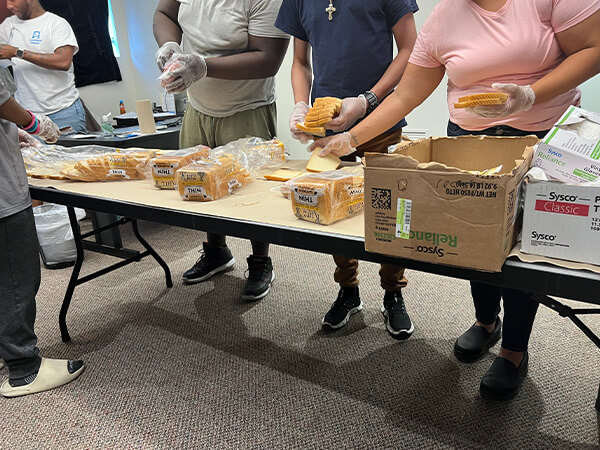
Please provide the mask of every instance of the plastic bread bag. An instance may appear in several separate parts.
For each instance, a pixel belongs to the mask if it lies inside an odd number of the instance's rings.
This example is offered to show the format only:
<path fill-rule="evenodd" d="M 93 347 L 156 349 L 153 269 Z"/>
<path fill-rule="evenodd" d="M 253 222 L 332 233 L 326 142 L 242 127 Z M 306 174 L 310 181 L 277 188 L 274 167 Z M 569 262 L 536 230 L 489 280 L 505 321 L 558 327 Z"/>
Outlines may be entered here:
<path fill-rule="evenodd" d="M 82 181 L 116 181 L 144 179 L 144 174 L 140 171 L 140 167 L 144 167 L 151 158 L 155 156 L 154 150 L 136 149 L 130 149 L 126 150 L 116 149 L 112 149 L 107 153 L 78 161 L 74 164 L 70 165 L 65 165 L 60 173 L 71 179 Z"/>
<path fill-rule="evenodd" d="M 180 168 L 196 162 L 210 158 L 211 152 L 210 148 L 205 146 L 196 146 L 194 147 L 173 151 L 164 152 L 149 161 L 144 171 L 145 177 L 152 182 L 154 186 L 160 189 L 176 189 L 176 171 Z"/>
<path fill-rule="evenodd" d="M 93 145 L 73 147 L 64 147 L 56 145 L 47 145 L 43 144 L 34 146 L 22 146 L 21 151 L 28 175 L 33 178 L 70 179 L 70 177 L 63 173 L 67 169 L 71 168 L 78 162 L 84 160 L 101 156 L 115 151 L 114 148 Z"/>
<path fill-rule="evenodd" d="M 290 188 L 290 197 L 294 214 L 300 219 L 320 224 L 327 225 L 362 212 L 364 208 L 364 174 L 350 173 L 339 170 L 331 171 L 306 175 L 291 180 L 286 183 Z"/>
<path fill-rule="evenodd" d="M 252 179 L 246 169 L 231 155 L 221 155 L 208 160 L 198 161 L 181 168 L 176 171 L 176 177 L 177 187 L 180 195 L 183 200 L 199 201 L 214 201 L 229 195 L 251 181 Z"/>
<path fill-rule="evenodd" d="M 282 166 L 286 161 L 287 157 L 285 148 L 282 142 L 275 138 L 269 141 L 256 137 L 243 138 L 214 149 L 213 154 L 217 156 L 226 154 L 234 156 L 250 174 L 256 177 L 260 177 L 260 171 L 264 169 L 277 168 Z"/>

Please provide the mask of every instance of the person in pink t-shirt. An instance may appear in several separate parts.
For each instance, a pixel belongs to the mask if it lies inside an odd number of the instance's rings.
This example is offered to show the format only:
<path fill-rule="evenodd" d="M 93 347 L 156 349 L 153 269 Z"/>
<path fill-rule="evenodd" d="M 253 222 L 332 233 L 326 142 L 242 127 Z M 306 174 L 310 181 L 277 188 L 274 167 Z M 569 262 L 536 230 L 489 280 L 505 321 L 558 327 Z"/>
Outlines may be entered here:
<path fill-rule="evenodd" d="M 316 141 L 310 149 L 323 146 L 322 155 L 332 153 L 341 156 L 354 152 L 355 148 L 389 129 L 399 117 L 405 117 L 433 92 L 446 74 L 448 78 L 448 102 L 450 113 L 448 136 L 455 136 L 468 134 L 501 136 L 544 135 L 570 105 L 579 105 L 581 94 L 576 87 L 600 72 L 600 0 L 442 0 L 423 26 L 403 77 L 396 90 L 369 116 L 348 132 Z M 538 305 L 527 292 L 472 282 L 471 287 L 475 307 L 476 323 L 456 340 L 454 351 L 459 361 L 470 362 L 478 360 L 503 336 L 499 355 L 481 380 L 480 391 L 483 396 L 498 399 L 510 399 L 516 395 L 527 373 L 528 361 L 527 347 Z M 462 95 L 498 91 L 508 94 L 508 101 L 501 105 L 457 109 L 453 106 Z M 504 325 L 498 316 L 502 298 L 504 306 Z"/>

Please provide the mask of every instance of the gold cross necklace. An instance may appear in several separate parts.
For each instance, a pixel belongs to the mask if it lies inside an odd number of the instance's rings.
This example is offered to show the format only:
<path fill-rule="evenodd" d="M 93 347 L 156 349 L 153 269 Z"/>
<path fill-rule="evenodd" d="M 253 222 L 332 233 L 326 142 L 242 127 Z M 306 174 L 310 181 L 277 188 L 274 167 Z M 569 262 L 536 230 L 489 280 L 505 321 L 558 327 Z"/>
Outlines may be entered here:
<path fill-rule="evenodd" d="M 333 19 L 333 13 L 337 12 L 336 11 L 336 9 L 333 5 L 333 0 L 329 0 L 329 5 L 325 10 L 326 13 L 328 13 L 328 17 L 329 21 L 332 21 Z"/>

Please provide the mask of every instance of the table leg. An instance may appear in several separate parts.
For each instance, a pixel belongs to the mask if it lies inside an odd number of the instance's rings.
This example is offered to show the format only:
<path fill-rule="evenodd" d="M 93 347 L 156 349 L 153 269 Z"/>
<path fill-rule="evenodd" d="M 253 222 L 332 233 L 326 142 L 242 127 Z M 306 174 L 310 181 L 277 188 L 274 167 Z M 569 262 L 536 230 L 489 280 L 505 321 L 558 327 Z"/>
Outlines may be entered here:
<path fill-rule="evenodd" d="M 159 264 L 163 269 L 165 273 L 166 281 L 166 286 L 169 288 L 173 287 L 172 279 L 169 267 L 166 263 L 150 245 L 144 240 L 139 231 L 137 220 L 131 220 L 133 232 L 140 243 L 150 254 Z"/>
<path fill-rule="evenodd" d="M 68 214 L 73 234 L 76 247 L 76 259 L 75 263 L 60 311 L 59 318 L 59 325 L 63 342 L 67 342 L 71 340 L 66 323 L 66 317 L 79 276 L 84 258 L 84 253 L 81 234 L 79 224 L 73 207 L 67 207 Z"/>

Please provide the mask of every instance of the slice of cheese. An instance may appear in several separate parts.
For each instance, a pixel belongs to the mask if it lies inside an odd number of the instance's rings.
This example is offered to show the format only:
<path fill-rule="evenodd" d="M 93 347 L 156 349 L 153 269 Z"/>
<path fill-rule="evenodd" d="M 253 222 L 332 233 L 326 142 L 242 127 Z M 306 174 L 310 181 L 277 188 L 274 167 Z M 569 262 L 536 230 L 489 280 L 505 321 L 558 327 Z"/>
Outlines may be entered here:
<path fill-rule="evenodd" d="M 312 153 L 305 170 L 312 172 L 323 172 L 336 169 L 341 165 L 341 161 L 336 155 L 330 154 L 324 157 L 319 156 L 319 152 L 323 149 L 318 147 L 312 152 Z"/>
<path fill-rule="evenodd" d="M 287 169 L 283 168 L 285 169 L 280 169 L 272 173 L 273 174 L 264 175 L 264 178 L 268 180 L 284 182 L 297 177 L 301 175 L 304 172 L 300 170 Z"/>

